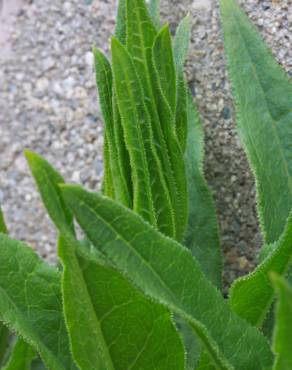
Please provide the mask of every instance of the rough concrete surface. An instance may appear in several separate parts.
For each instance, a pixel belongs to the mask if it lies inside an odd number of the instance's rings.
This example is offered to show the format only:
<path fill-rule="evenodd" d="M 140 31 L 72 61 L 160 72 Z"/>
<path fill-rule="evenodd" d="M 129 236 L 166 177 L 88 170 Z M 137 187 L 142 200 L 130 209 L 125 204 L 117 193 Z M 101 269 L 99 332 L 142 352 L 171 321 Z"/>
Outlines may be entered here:
<path fill-rule="evenodd" d="M 69 182 L 80 182 L 93 190 L 98 188 L 102 174 L 102 121 L 94 81 L 91 49 L 92 43 L 108 52 L 109 38 L 114 28 L 116 0 L 35 0 L 31 1 L 5 0 L 11 3 L 10 11 L 3 11 L 0 22 L 0 201 L 3 205 L 11 235 L 29 243 L 51 262 L 55 261 L 55 232 L 44 211 L 22 154 L 23 148 L 29 148 L 43 155 L 58 168 Z M 191 48 L 186 70 L 189 82 L 204 125 L 206 149 L 205 174 L 215 197 L 225 259 L 225 281 L 228 285 L 235 277 L 250 270 L 254 265 L 256 252 L 262 243 L 256 215 L 254 181 L 237 135 L 234 120 L 234 113 L 229 84 L 226 74 L 222 38 L 219 22 L 218 3 L 214 0 L 162 0 L 163 21 L 168 21 L 173 31 L 180 18 L 189 11 L 192 16 L 192 33 Z M 292 1 L 245 0 L 240 2 L 251 18 L 257 25 L 278 60 L 291 75 L 292 69 Z"/>

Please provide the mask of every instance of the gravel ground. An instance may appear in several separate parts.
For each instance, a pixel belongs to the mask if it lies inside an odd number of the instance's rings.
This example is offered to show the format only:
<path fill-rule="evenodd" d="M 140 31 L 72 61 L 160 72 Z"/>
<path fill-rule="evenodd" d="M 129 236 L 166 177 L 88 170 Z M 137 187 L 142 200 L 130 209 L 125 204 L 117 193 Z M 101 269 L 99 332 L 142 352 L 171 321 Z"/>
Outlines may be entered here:
<path fill-rule="evenodd" d="M 96 45 L 107 52 L 111 33 L 114 27 L 116 0 L 35 0 L 24 2 L 15 15 L 9 40 L 11 52 L 0 60 L 0 201 L 3 205 L 11 235 L 29 243 L 51 262 L 55 260 L 55 232 L 43 209 L 22 153 L 24 148 L 29 148 L 43 155 L 58 168 L 68 181 L 81 183 L 92 189 L 98 189 L 102 175 L 102 149 L 103 143 L 101 114 L 97 103 L 92 62 L 91 45 Z M 254 182 L 235 130 L 234 114 L 229 85 L 226 75 L 221 30 L 220 32 L 217 0 L 162 0 L 163 19 L 168 20 L 174 30 L 180 17 L 190 10 L 192 14 L 192 38 L 191 49 L 187 70 L 189 82 L 199 108 L 206 133 L 206 176 L 214 194 L 218 212 L 225 258 L 225 281 L 227 285 L 237 276 L 248 271 L 254 266 L 255 254 L 261 244 L 255 207 Z M 281 64 L 292 74 L 292 17 L 288 13 L 288 6 L 292 7 L 291 0 L 272 1 L 248 0 L 240 2 L 258 27 Z"/>

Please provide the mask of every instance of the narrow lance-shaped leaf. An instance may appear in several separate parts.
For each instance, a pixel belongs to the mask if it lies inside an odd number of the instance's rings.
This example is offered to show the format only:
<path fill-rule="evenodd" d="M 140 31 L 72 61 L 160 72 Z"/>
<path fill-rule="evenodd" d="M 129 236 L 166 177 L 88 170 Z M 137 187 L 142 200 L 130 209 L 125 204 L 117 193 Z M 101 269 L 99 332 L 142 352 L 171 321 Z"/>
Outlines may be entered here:
<path fill-rule="evenodd" d="M 67 227 L 72 230 L 74 229 L 73 222 L 73 218 L 71 213 L 65 205 L 58 185 L 64 183 L 64 180 L 60 174 L 43 158 L 39 155 L 30 151 L 26 150 L 25 153 L 28 163 L 35 180 L 43 202 L 45 206 L 50 217 L 56 226 L 63 225 Z"/>
<path fill-rule="evenodd" d="M 131 206 L 133 206 L 133 201 L 132 203 L 133 195 L 133 190 L 132 177 L 130 159 L 129 153 L 126 146 L 124 136 L 124 132 L 121 120 L 121 118 L 117 103 L 116 93 L 114 91 L 113 98 L 113 107 L 114 129 L 114 134 L 115 144 L 117 148 L 118 156 L 118 163 L 120 167 L 120 170 L 124 177 L 130 198 L 131 202 Z"/>
<path fill-rule="evenodd" d="M 133 187 L 133 202 L 134 210 L 152 224 L 156 226 L 156 220 L 159 229 L 166 234 L 172 236 L 174 233 L 174 225 L 173 214 L 170 201 L 161 166 L 151 139 L 149 116 L 144 104 L 144 96 L 132 59 L 126 50 L 117 40 L 113 39 L 112 44 L 112 51 L 114 80 L 118 105 L 122 120 L 124 131 L 126 144 L 129 152 L 131 163 Z"/>
<path fill-rule="evenodd" d="M 104 139 L 103 160 L 103 169 L 104 167 L 103 173 L 102 192 L 106 195 L 114 199 L 115 199 L 115 194 L 114 189 L 112 172 L 110 166 L 109 146 L 108 145 L 107 136 L 105 132 L 104 133 Z"/>
<path fill-rule="evenodd" d="M 176 108 L 176 129 L 178 138 L 181 145 L 182 150 L 184 153 L 187 143 L 188 121 L 188 91 L 184 76 L 184 64 L 187 56 L 189 44 L 190 32 L 190 17 L 186 16 L 180 23 L 177 30 L 174 43 L 174 55 L 176 70 L 176 99 L 177 103 Z"/>
<path fill-rule="evenodd" d="M 189 48 L 190 32 L 190 15 L 186 15 L 188 16 L 184 17 L 177 28 L 174 43 L 174 56 L 176 68 L 177 75 L 179 75 L 183 70 L 185 61 L 187 57 Z"/>
<path fill-rule="evenodd" d="M 292 213 L 290 214 L 285 231 L 282 236 L 276 244 L 273 250 L 253 272 L 246 276 L 237 279 L 232 286 L 230 292 L 230 302 L 233 309 L 236 313 L 254 325 L 261 325 L 267 314 L 271 306 L 274 295 L 274 291 L 269 278 L 269 272 L 273 271 L 283 276 L 287 271 L 292 259 Z"/>
<path fill-rule="evenodd" d="M 76 186 L 62 186 L 63 193 L 67 203 L 73 212 L 77 220 L 91 242 L 110 258 L 140 289 L 155 300 L 162 303 L 172 311 L 182 317 L 189 323 L 205 345 L 215 365 L 222 369 L 254 370 L 267 369 L 271 368 L 272 356 L 267 341 L 259 331 L 234 314 L 217 289 L 210 283 L 189 251 L 175 241 L 162 235 L 138 216 L 114 202 L 97 194 L 89 193 Z"/>
<path fill-rule="evenodd" d="M 211 193 L 204 178 L 203 169 L 203 133 L 199 117 L 191 97 L 189 95 L 188 104 L 188 115 L 189 119 L 188 128 L 188 138 L 185 156 L 186 170 L 188 179 L 189 199 L 189 214 L 188 225 L 184 244 L 189 248 L 200 264 L 202 269 L 205 274 L 214 284 L 217 288 L 221 289 L 222 283 L 222 257 L 221 253 L 218 227 L 215 208 Z"/>
<path fill-rule="evenodd" d="M 278 64 L 264 43 L 259 34 L 248 18 L 241 10 L 234 0 L 221 0 L 221 6 L 222 22 L 224 31 L 225 49 L 229 68 L 229 72 L 235 96 L 238 126 L 240 137 L 246 151 L 252 168 L 256 178 L 257 196 L 261 227 L 267 244 L 278 240 L 284 229 L 290 211 L 292 207 L 292 152 L 291 148 L 292 138 L 292 85 L 282 69 Z"/>
<path fill-rule="evenodd" d="M 59 244 L 59 254 L 64 265 L 63 280 L 63 288 L 65 315 L 71 339 L 73 354 L 81 370 L 95 369 L 136 370 L 144 369 L 171 370 L 184 370 L 184 349 L 180 337 L 173 324 L 169 313 L 165 308 L 147 299 L 125 279 L 123 275 L 110 266 L 106 266 L 104 262 L 84 253 L 73 239 L 66 241 L 61 237 Z"/>
<path fill-rule="evenodd" d="M 114 90 L 113 99 L 113 109 L 115 133 L 115 139 L 116 145 L 118 149 L 118 159 L 120 167 L 122 170 L 122 172 L 125 176 L 130 194 L 131 200 L 133 199 L 133 190 L 131 174 L 130 160 L 128 151 L 125 145 L 124 138 L 124 134 L 119 111 L 117 104 L 115 92 Z M 126 0 L 119 0 L 118 7 L 118 11 L 116 25 L 115 36 L 121 44 L 126 45 L 126 31 L 127 27 L 126 20 Z"/>
<path fill-rule="evenodd" d="M 162 92 L 166 98 L 168 104 L 173 113 L 175 113 L 176 101 L 176 75 L 172 47 L 170 31 L 168 25 L 165 25 L 159 32 L 154 41 L 153 50 L 153 58 L 157 72 L 157 76 L 159 77 L 159 87 Z"/>
<path fill-rule="evenodd" d="M 126 44 L 126 31 L 127 27 L 126 22 L 126 0 L 119 0 L 118 3 L 118 7 L 116 23 L 115 36 L 120 42 L 121 43 L 124 45 Z"/>
<path fill-rule="evenodd" d="M 274 331 L 273 345 L 273 349 L 276 355 L 273 370 L 290 370 L 292 367 L 292 354 L 291 350 L 292 346 L 292 335 L 291 337 L 292 329 L 292 291 L 291 287 L 287 284 L 285 280 L 276 274 L 274 273 L 270 275 L 276 292 L 278 297 L 278 301 L 276 307 L 276 323 Z"/>
<path fill-rule="evenodd" d="M 36 356 L 36 354 L 34 350 L 33 350 L 31 346 L 21 339 L 17 339 L 9 359 L 7 363 L 2 369 L 3 370 L 31 370 L 31 365 L 33 360 Z"/>
<path fill-rule="evenodd" d="M 166 180 L 170 191 L 172 205 L 174 213 L 176 230 L 176 239 L 180 241 L 184 234 L 188 211 L 188 194 L 185 164 L 182 151 L 175 131 L 175 122 L 174 113 L 176 96 L 176 80 L 175 71 L 169 27 L 165 26 L 161 30 L 155 39 L 153 47 L 153 61 L 155 72 L 155 80 L 157 85 L 156 94 L 157 108 L 169 155 L 171 176 L 166 176 Z"/>
<path fill-rule="evenodd" d="M 104 120 L 104 128 L 106 135 L 107 144 L 105 147 L 108 151 L 108 155 L 109 163 L 105 162 L 105 169 L 108 166 L 111 173 L 112 183 L 114 189 L 115 199 L 127 207 L 132 207 L 131 203 L 130 192 L 128 188 L 126 180 L 127 174 L 122 172 L 122 169 L 118 160 L 118 147 L 115 139 L 113 105 L 113 91 L 112 72 L 110 64 L 107 59 L 100 50 L 94 49 L 94 53 L 96 70 L 96 80 L 98 89 L 101 108 Z M 123 143 L 117 143 L 121 145 Z"/>
<path fill-rule="evenodd" d="M 0 312 L 1 320 L 15 331 L 38 351 L 47 367 L 51 370 L 67 370 L 75 368 L 72 362 L 69 349 L 69 344 L 63 316 L 61 293 L 60 275 L 57 270 L 49 266 L 40 259 L 31 248 L 22 243 L 12 239 L 4 235 L 0 235 Z"/>
<path fill-rule="evenodd" d="M 164 177 L 167 184 L 172 204 L 178 200 L 177 195 L 176 182 L 176 175 L 172 170 L 171 163 L 165 137 L 160 120 L 155 102 L 155 91 L 157 87 L 155 71 L 153 67 L 152 48 L 157 32 L 155 27 L 151 19 L 146 6 L 144 0 L 127 0 L 127 49 L 132 57 L 144 93 L 144 101 L 150 116 L 151 134 L 158 157 L 162 167 Z M 180 223 L 175 225 L 177 232 L 176 239 L 181 240 L 186 229 L 187 215 L 185 208 L 182 203 L 180 214 Z"/>

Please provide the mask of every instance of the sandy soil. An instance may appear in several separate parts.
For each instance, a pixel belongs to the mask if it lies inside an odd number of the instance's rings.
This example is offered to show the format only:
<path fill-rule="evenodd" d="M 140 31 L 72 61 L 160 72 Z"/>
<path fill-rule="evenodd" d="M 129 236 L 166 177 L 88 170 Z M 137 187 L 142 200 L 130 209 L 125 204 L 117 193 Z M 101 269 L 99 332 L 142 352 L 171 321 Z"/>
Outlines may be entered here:
<path fill-rule="evenodd" d="M 3 59 L 7 59 L 11 56 L 12 50 L 10 41 L 10 33 L 13 32 L 13 20 L 16 14 L 20 11 L 23 4 L 23 0 L 0 0 L 0 39 L 0 59 L 5 60 Z"/>

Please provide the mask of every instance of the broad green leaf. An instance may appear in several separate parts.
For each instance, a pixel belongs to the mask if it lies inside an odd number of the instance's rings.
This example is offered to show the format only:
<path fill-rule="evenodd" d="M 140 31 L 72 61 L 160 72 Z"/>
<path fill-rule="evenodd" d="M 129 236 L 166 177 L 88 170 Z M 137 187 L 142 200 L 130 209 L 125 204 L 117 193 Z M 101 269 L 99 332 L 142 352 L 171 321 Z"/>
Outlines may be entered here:
<path fill-rule="evenodd" d="M 225 49 L 229 68 L 229 72 L 235 96 L 239 134 L 256 178 L 257 197 L 261 228 L 264 234 L 265 242 L 269 244 L 278 240 L 284 229 L 290 211 L 292 207 L 292 152 L 291 148 L 292 138 L 292 84 L 268 49 L 257 31 L 248 18 L 241 10 L 234 0 L 221 0 L 221 6 L 222 22 L 224 31 Z"/>
<path fill-rule="evenodd" d="M 25 153 L 28 163 L 35 180 L 43 202 L 45 206 L 50 217 L 56 226 L 61 225 L 65 225 L 69 228 L 73 230 L 73 218 L 71 213 L 65 205 L 58 185 L 64 183 L 64 180 L 60 174 L 43 158 L 37 154 L 27 150 L 26 149 Z"/>
<path fill-rule="evenodd" d="M 153 63 L 155 71 L 155 80 L 157 85 L 156 92 L 156 102 L 160 120 L 169 156 L 171 176 L 167 176 L 166 178 L 170 192 L 176 227 L 176 239 L 181 240 L 185 229 L 186 219 L 188 212 L 188 194 L 186 174 L 185 164 L 182 151 L 175 132 L 175 123 L 174 112 L 170 109 L 175 109 L 175 96 L 176 92 L 175 81 L 175 72 L 169 27 L 165 26 L 161 30 L 155 39 L 153 47 Z M 172 81 L 169 84 L 167 78 Z"/>
<path fill-rule="evenodd" d="M 176 113 L 176 129 L 178 138 L 181 145 L 182 150 L 184 153 L 187 144 L 188 120 L 188 91 L 184 76 L 184 65 L 188 52 L 190 33 L 190 19 L 188 15 L 181 22 L 178 27 L 175 38 L 174 45 L 174 56 L 176 68 L 176 76 L 177 80 L 176 85 L 176 94 L 177 98 Z"/>
<path fill-rule="evenodd" d="M 47 367 L 51 370 L 65 370 L 74 369 L 71 358 L 69 348 L 68 338 L 63 317 L 60 276 L 59 272 L 42 261 L 31 248 L 20 242 L 12 239 L 2 234 L 0 238 L 0 312 L 1 320 L 11 328 L 27 342 L 33 346 L 39 353 Z"/>
<path fill-rule="evenodd" d="M 273 345 L 273 349 L 276 355 L 275 364 L 274 362 L 273 370 L 291 370 L 292 366 L 292 335 L 291 337 L 292 329 L 292 291 L 291 287 L 287 284 L 285 280 L 276 274 L 274 272 L 271 277 L 275 290 L 278 296 L 278 301 L 276 307 L 276 325 L 274 331 Z"/>
<path fill-rule="evenodd" d="M 166 237 L 148 224 L 141 218 L 113 201 L 98 194 L 89 193 L 76 186 L 62 186 L 64 198 L 90 241 L 111 260 L 145 293 L 156 301 L 160 302 L 187 321 L 203 342 L 213 361 L 221 369 L 255 370 L 270 369 L 272 361 L 272 356 L 267 341 L 260 332 L 234 313 L 218 291 L 205 276 L 198 264 L 189 251 L 174 240 Z"/>
<path fill-rule="evenodd" d="M 80 254 L 74 245 L 74 241 L 68 242 L 61 238 L 59 245 L 59 254 L 64 265 L 63 286 L 64 303 L 67 325 L 69 329 L 74 357 L 81 370 L 94 369 L 120 370 L 131 369 L 148 369 L 175 370 L 184 369 L 184 349 L 180 338 L 171 320 L 169 312 L 163 307 L 147 299 L 125 279 L 123 275 L 112 267 L 106 266 L 103 262 L 84 254 Z"/>
<path fill-rule="evenodd" d="M 144 101 L 150 116 L 151 135 L 163 172 L 167 184 L 171 202 L 173 206 L 175 216 L 180 218 L 180 222 L 175 224 L 176 230 L 176 239 L 181 241 L 185 232 L 187 220 L 187 210 L 183 202 L 179 203 L 178 190 L 176 186 L 176 173 L 173 172 L 165 134 L 162 129 L 162 126 L 155 102 L 155 92 L 157 88 L 156 74 L 153 66 L 152 49 L 157 32 L 155 27 L 151 19 L 146 6 L 144 0 L 127 0 L 127 49 L 132 57 L 144 94 Z M 175 214 L 178 209 L 180 211 L 179 215 Z"/>
<path fill-rule="evenodd" d="M 187 230 L 184 244 L 189 248 L 200 264 L 202 269 L 205 274 L 214 284 L 217 288 L 221 289 L 222 283 L 222 259 L 220 247 L 219 234 L 215 208 L 212 197 L 204 177 L 203 168 L 203 133 L 198 114 L 190 96 L 188 102 L 188 113 L 189 121 L 187 146 L 185 155 L 186 169 L 188 179 L 189 199 L 189 217 Z"/>
<path fill-rule="evenodd" d="M 269 276 L 269 272 L 273 271 L 283 276 L 287 271 L 292 259 L 292 213 L 288 220 L 286 228 L 282 236 L 276 244 L 274 249 L 254 271 L 248 275 L 237 279 L 232 286 L 230 292 L 230 303 L 234 311 L 239 315 L 254 325 L 261 325 L 267 314 L 271 306 L 273 300 L 274 294 L 273 288 L 270 282 Z"/>
<path fill-rule="evenodd" d="M 127 174 L 122 172 L 123 168 L 121 168 L 119 163 L 117 142 L 115 139 L 115 129 L 113 109 L 113 93 L 112 72 L 110 64 L 102 52 L 94 48 L 93 50 L 95 59 L 96 81 L 99 93 L 100 104 L 104 120 L 105 135 L 107 142 L 107 146 L 105 147 L 108 151 L 108 155 L 109 163 L 105 163 L 105 169 L 108 165 L 110 171 L 114 189 L 115 199 L 127 207 L 131 208 L 131 202 L 130 193 L 126 183 Z M 121 141 L 119 144 L 122 145 Z"/>
<path fill-rule="evenodd" d="M 167 235 L 174 236 L 174 226 L 173 213 L 166 184 L 156 150 L 151 139 L 151 132 L 149 116 L 144 104 L 144 96 L 132 59 L 126 49 L 115 39 L 112 40 L 112 49 L 113 69 L 117 101 L 122 120 L 125 136 L 125 142 L 130 156 L 132 172 L 133 190 L 133 208 L 135 212 L 139 214 L 152 224 L 156 226 L 156 220 L 159 229 Z"/>
<path fill-rule="evenodd" d="M 17 339 L 9 359 L 7 363 L 2 369 L 3 370 L 31 370 L 31 366 L 32 360 L 36 357 L 36 353 L 35 352 L 32 348 L 31 346 L 21 339 Z"/>
<path fill-rule="evenodd" d="M 149 12 L 153 22 L 159 29 L 160 25 L 160 0 L 150 0 L 149 3 L 148 8 L 149 6 Z"/>

